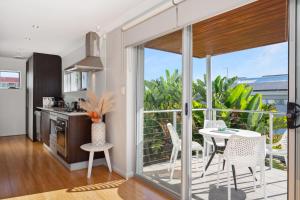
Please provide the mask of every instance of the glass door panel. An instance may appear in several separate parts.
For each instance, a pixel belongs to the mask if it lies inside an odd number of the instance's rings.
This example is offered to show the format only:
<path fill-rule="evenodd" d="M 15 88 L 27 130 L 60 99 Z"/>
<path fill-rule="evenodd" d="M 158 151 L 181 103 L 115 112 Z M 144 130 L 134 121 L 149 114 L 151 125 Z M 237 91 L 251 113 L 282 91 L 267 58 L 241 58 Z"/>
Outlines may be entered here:
<path fill-rule="evenodd" d="M 193 109 L 193 143 L 202 145 L 203 151 L 199 153 L 194 149 L 191 161 L 192 167 L 192 198 L 197 199 L 227 199 L 228 184 L 227 179 L 227 170 L 229 173 L 232 199 L 263 199 L 265 193 L 271 199 L 287 199 L 288 189 L 287 165 L 288 159 L 288 133 L 286 125 L 286 109 L 288 98 L 288 78 L 289 56 L 287 8 L 287 0 L 267 1 L 257 1 L 197 23 L 193 25 L 193 97 L 192 101 Z M 242 135 L 247 132 L 247 134 L 266 136 L 266 149 L 262 148 L 260 154 L 266 154 L 265 160 L 261 159 L 263 168 L 246 166 L 232 165 L 226 170 L 226 163 L 222 157 L 227 146 L 227 141 L 230 140 L 230 135 Z M 259 184 L 262 173 L 265 173 L 266 188 Z M 253 190 L 253 170 L 256 170 L 256 191 Z M 247 144 L 242 144 L 235 149 L 242 148 Z"/>
<path fill-rule="evenodd" d="M 182 31 L 180 30 L 153 40 L 146 43 L 138 47 L 138 62 L 139 80 L 138 84 L 140 88 L 138 93 L 138 97 L 141 104 L 138 109 L 138 129 L 137 174 L 179 195 L 181 186 L 181 151 L 182 119 L 181 115 L 182 105 L 182 55 L 181 51 L 182 37 Z"/>

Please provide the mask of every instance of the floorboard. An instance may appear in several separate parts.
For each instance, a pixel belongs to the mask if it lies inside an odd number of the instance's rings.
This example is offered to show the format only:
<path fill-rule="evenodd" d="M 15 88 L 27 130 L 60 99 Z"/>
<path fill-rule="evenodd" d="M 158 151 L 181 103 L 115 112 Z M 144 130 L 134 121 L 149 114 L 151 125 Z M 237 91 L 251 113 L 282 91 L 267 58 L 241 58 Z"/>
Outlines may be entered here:
<path fill-rule="evenodd" d="M 167 195 L 136 178 L 126 180 L 114 172 L 111 174 L 105 166 L 100 166 L 93 168 L 92 177 L 89 179 L 86 178 L 87 170 L 85 169 L 71 172 L 49 154 L 42 144 L 37 142 L 33 143 L 24 136 L 11 136 L 9 137 L 0 137 L 0 198 L 25 199 L 31 200 L 40 199 L 70 199 L 74 200 L 81 199 L 96 199 L 111 200 L 126 199 L 130 200 L 139 199 L 143 199 L 147 200 L 154 199 L 159 200 L 172 199 Z"/>

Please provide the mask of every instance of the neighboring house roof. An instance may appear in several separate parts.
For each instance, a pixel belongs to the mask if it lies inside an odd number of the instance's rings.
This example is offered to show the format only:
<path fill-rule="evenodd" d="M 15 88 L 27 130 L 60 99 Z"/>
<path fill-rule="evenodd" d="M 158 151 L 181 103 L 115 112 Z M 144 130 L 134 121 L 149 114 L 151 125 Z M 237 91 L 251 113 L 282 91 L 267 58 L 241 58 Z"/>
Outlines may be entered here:
<path fill-rule="evenodd" d="M 19 83 L 19 78 L 11 77 L 0 77 L 0 82 L 1 82 L 4 83 L 2 82 L 9 83 Z"/>
<path fill-rule="evenodd" d="M 282 74 L 278 75 L 270 75 L 254 78 L 250 78 L 242 77 L 238 78 L 237 83 L 238 84 L 243 83 L 248 84 L 253 87 L 253 91 L 287 91 L 288 89 L 288 75 L 286 74 Z"/>

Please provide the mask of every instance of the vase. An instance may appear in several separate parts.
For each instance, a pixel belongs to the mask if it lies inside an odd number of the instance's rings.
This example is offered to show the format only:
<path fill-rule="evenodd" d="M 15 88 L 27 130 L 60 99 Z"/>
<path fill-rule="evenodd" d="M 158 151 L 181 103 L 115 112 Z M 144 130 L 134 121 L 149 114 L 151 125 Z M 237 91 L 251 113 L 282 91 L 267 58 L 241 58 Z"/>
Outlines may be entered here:
<path fill-rule="evenodd" d="M 91 133 L 92 131 L 91 140 L 92 144 L 98 146 L 103 146 L 105 143 L 106 134 L 105 133 L 105 124 L 104 122 L 101 122 L 97 123 L 92 123 L 92 128 Z"/>

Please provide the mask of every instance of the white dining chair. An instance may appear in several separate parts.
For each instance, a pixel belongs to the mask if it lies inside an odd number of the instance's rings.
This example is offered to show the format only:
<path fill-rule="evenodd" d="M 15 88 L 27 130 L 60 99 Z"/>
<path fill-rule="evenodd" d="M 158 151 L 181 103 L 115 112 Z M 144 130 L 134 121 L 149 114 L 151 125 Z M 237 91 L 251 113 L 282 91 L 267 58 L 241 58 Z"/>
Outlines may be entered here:
<path fill-rule="evenodd" d="M 264 199 L 266 199 L 266 191 L 265 170 L 266 140 L 265 136 L 255 137 L 244 137 L 233 135 L 229 139 L 225 149 L 224 154 L 219 154 L 219 162 L 221 159 L 225 159 L 226 163 L 227 184 L 228 190 L 228 200 L 232 199 L 231 198 L 231 194 L 230 171 L 230 167 L 233 166 L 237 168 L 247 167 L 248 168 L 250 167 L 253 171 L 253 184 L 254 192 L 256 189 L 256 167 L 259 166 L 261 174 L 260 177 L 261 184 L 263 187 L 264 195 Z M 218 165 L 217 180 L 217 188 L 219 187 L 220 165 L 220 161 Z"/>
<path fill-rule="evenodd" d="M 270 166 L 272 163 L 272 156 L 274 155 L 281 156 L 283 156 L 285 161 L 286 167 L 288 163 L 287 159 L 288 143 L 288 131 L 285 131 L 281 138 L 277 143 L 273 143 L 272 145 L 268 145 L 267 152 L 270 155 L 272 155 L 270 158 Z M 278 145 L 282 146 L 281 147 L 281 149 L 274 149 L 272 148 L 278 146 Z"/>
<path fill-rule="evenodd" d="M 175 163 L 177 159 L 178 155 L 178 152 L 181 151 L 181 140 L 178 135 L 177 132 L 171 123 L 168 123 L 167 125 L 171 138 L 171 139 L 173 146 L 171 155 L 170 160 L 168 171 L 169 171 L 171 167 L 171 170 L 170 178 L 172 181 L 174 172 L 175 167 Z M 198 142 L 192 141 L 192 151 L 194 151 L 196 152 L 196 156 L 198 160 L 198 163 L 200 163 L 199 154 L 201 150 L 203 152 L 203 148 Z M 201 154 L 203 155 L 203 153 Z M 203 166 L 204 168 L 204 165 Z"/>
<path fill-rule="evenodd" d="M 227 128 L 227 127 L 224 121 L 222 120 L 204 120 L 204 124 L 203 128 Z M 203 135 L 204 153 L 206 159 L 209 153 L 211 148 L 214 148 L 213 142 L 210 136 Z M 216 144 L 221 147 L 224 146 L 225 146 L 225 141 L 222 139 L 215 139 Z"/>

